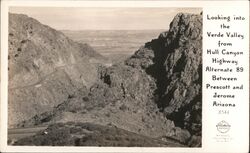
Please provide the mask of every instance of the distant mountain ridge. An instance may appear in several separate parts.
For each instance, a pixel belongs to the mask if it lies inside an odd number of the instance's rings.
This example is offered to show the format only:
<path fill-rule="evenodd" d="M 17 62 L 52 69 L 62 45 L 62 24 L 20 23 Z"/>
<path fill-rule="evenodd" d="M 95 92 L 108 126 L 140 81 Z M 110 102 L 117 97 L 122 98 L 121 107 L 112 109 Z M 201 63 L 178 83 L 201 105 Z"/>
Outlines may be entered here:
<path fill-rule="evenodd" d="M 9 13 L 9 53 L 8 57 L 9 81 L 9 125 L 14 125 L 37 114 L 51 109 L 65 100 L 79 89 L 85 90 L 91 86 L 97 79 L 97 68 L 96 64 L 108 62 L 105 58 L 95 51 L 87 44 L 83 44 L 75 42 L 68 38 L 63 33 L 42 24 L 38 21 L 23 14 L 15 14 Z"/>

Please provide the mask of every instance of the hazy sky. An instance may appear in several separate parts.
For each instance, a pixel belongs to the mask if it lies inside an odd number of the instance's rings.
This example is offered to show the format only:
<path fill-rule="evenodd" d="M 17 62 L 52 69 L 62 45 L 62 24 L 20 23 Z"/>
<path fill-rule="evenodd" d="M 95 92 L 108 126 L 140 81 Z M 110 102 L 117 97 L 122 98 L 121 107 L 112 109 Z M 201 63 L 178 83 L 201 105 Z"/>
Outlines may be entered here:
<path fill-rule="evenodd" d="M 56 29 L 61 30 L 85 30 L 89 29 L 100 30 L 120 30 L 124 29 L 129 30 L 134 30 L 157 29 L 168 29 L 170 23 L 175 15 L 180 12 L 199 13 L 203 10 L 200 8 L 182 8 L 184 9 L 176 8 L 92 8 L 86 7 L 72 8 L 52 7 L 11 7 L 9 11 L 13 13 L 20 13 L 25 14 L 38 20 L 42 23 L 50 26 Z"/>

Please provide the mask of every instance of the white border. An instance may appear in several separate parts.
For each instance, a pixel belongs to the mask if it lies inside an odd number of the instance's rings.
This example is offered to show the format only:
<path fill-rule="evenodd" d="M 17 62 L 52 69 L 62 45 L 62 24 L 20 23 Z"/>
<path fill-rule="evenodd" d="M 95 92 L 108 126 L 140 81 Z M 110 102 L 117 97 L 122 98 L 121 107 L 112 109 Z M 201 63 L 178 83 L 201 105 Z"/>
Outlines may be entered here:
<path fill-rule="evenodd" d="M 203 110 L 203 120 L 202 144 L 202 148 L 159 148 L 151 147 L 147 148 L 137 147 L 77 147 L 45 147 L 11 146 L 7 146 L 7 107 L 7 98 L 8 74 L 7 65 L 8 61 L 7 59 L 8 51 L 7 53 L 8 45 L 8 7 L 13 6 L 28 6 L 51 7 L 156 7 L 154 8 L 161 7 L 179 7 L 203 7 L 201 8 L 218 7 L 222 8 L 229 7 L 244 7 L 249 6 L 249 1 L 185 1 L 60 1 L 62 0 L 54 1 L 33 1 L 29 0 L 25 1 L 14 1 L 2 0 L 1 3 L 1 67 L 1 144 L 1 151 L 6 152 L 70 152 L 209 152 L 211 151 L 207 144 L 206 144 L 204 127 L 206 124 L 206 119 L 204 113 L 204 107 Z M 206 102 L 203 95 L 203 103 Z"/>

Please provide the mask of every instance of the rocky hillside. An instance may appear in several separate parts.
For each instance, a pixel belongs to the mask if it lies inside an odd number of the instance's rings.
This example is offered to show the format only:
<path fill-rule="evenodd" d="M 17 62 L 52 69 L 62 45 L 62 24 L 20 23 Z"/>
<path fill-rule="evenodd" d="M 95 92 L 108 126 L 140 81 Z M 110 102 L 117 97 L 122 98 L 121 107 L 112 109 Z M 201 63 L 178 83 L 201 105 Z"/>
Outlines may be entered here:
<path fill-rule="evenodd" d="M 38 22 L 38 21 L 25 15 L 17 14 L 9 14 L 9 64 L 8 68 L 9 72 L 9 125 L 12 126 L 19 122 L 34 116 L 35 114 L 50 110 L 55 106 L 61 103 L 80 89 L 85 90 L 91 86 L 96 81 L 97 75 L 96 63 L 106 61 L 103 57 L 93 50 L 89 45 L 77 43 L 67 38 L 64 34 Z"/>
<path fill-rule="evenodd" d="M 117 64 L 107 68 L 103 67 L 98 70 L 99 79 L 90 89 L 89 93 L 84 95 L 80 93 L 76 94 L 54 108 L 53 111 L 48 111 L 42 114 L 39 114 L 19 125 L 24 126 L 53 124 L 59 122 L 65 123 L 70 121 L 79 122 L 90 122 L 105 126 L 112 125 L 125 130 L 156 139 L 173 139 L 181 144 L 189 146 L 201 146 L 201 111 L 202 59 L 202 15 L 187 14 L 179 13 L 173 20 L 170 25 L 168 32 L 164 32 L 160 34 L 159 38 L 147 43 L 133 55 L 122 63 Z"/>
<path fill-rule="evenodd" d="M 165 147 L 174 146 L 183 147 L 185 146 L 178 143 L 173 140 L 168 142 L 158 139 L 156 139 L 144 136 L 131 132 L 115 127 L 111 125 L 107 126 L 98 125 L 91 123 L 79 123 L 69 122 L 65 124 L 60 123 L 54 124 L 50 126 L 45 130 L 38 133 L 34 136 L 26 138 L 21 139 L 13 145 L 29 145 L 42 146 L 40 145 L 49 146 L 112 146 L 127 147 L 125 146 L 132 147 Z"/>

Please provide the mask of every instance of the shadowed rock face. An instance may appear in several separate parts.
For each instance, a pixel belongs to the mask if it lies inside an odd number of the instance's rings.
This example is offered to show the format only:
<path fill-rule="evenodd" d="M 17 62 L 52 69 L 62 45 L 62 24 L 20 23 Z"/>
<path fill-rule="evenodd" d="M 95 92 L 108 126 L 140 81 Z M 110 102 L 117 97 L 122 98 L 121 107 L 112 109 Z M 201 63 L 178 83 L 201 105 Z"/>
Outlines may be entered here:
<path fill-rule="evenodd" d="M 70 97 L 51 111 L 35 116 L 19 125 L 26 126 L 42 124 L 52 124 L 58 122 L 66 122 L 70 121 L 81 122 L 92 122 L 103 126 L 112 125 L 125 130 L 156 139 L 167 139 L 171 138 L 187 146 L 201 146 L 201 101 L 202 67 L 202 15 L 184 14 L 180 13 L 174 18 L 170 26 L 169 31 L 160 34 L 159 38 L 147 43 L 133 55 L 122 63 L 106 68 L 101 66 L 98 71 L 98 76 L 99 80 L 91 87 L 88 94 L 76 93 L 74 97 Z"/>
<path fill-rule="evenodd" d="M 159 89 L 165 93 L 160 93 L 158 105 L 163 111 L 169 119 L 173 120 L 177 126 L 188 129 L 191 133 L 196 133 L 201 131 L 201 102 L 202 98 L 201 94 L 202 90 L 201 86 L 202 84 L 202 19 L 200 15 L 178 14 L 174 19 L 170 26 L 170 29 L 166 38 L 165 39 L 166 44 L 166 48 L 169 52 L 167 53 L 166 58 L 164 64 L 166 77 L 164 77 L 166 84 Z"/>
<path fill-rule="evenodd" d="M 63 34 L 45 25 L 43 25 L 36 20 L 28 17 L 29 16 L 18 14 L 9 14 L 9 53 L 8 57 L 9 61 L 8 65 L 9 73 L 9 125 L 13 125 L 19 122 L 29 118 L 35 114 L 50 110 L 53 107 L 61 103 L 79 89 L 90 87 L 97 78 L 97 70 L 95 65 L 91 63 L 91 60 L 99 61 L 104 60 L 102 56 L 95 52 L 89 45 L 76 43 L 69 39 Z"/>
<path fill-rule="evenodd" d="M 169 31 L 161 34 L 157 40 L 153 40 L 145 45 L 145 47 L 136 52 L 135 55 L 126 61 L 127 65 L 134 67 L 140 67 L 144 69 L 146 73 L 153 77 L 155 80 L 156 87 L 154 91 L 154 98 L 161 112 L 165 114 L 167 118 L 173 120 L 176 126 L 187 129 L 193 134 L 201 132 L 201 102 L 202 98 L 201 94 L 202 76 L 202 19 L 201 15 L 183 14 L 177 14 L 171 23 Z"/>

